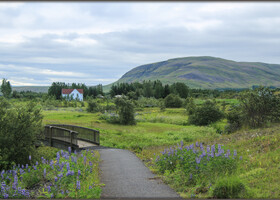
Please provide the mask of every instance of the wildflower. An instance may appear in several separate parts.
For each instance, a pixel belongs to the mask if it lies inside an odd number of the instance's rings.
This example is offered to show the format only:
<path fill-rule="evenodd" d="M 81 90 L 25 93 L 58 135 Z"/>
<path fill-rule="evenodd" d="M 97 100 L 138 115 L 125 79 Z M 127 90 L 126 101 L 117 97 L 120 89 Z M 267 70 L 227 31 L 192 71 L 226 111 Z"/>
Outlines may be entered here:
<path fill-rule="evenodd" d="M 57 161 L 59 162 L 60 157 L 60 153 L 58 151 L 57 153 Z"/>
<path fill-rule="evenodd" d="M 199 147 L 199 143 L 197 141 L 196 143 L 196 147 Z"/>
<path fill-rule="evenodd" d="M 44 172 L 43 173 L 45 179 L 46 176 L 46 168 L 44 168 Z"/>
<path fill-rule="evenodd" d="M 68 172 L 70 170 L 70 166 L 68 162 L 67 161 L 66 167 Z"/>
<path fill-rule="evenodd" d="M 5 199 L 8 199 L 9 197 L 9 195 L 5 193 L 3 194 L 5 195 L 3 195 Z"/>
<path fill-rule="evenodd" d="M 93 165 L 91 161 L 89 161 L 89 165 L 92 166 Z M 159 157 L 159 156 L 158 155 L 158 157 Z"/>
<path fill-rule="evenodd" d="M 238 151 L 234 150 L 234 156 L 237 156 L 237 152 Z"/>
<path fill-rule="evenodd" d="M 57 175 L 59 176 L 57 177 L 62 178 L 63 177 L 63 173 L 61 173 Z"/>
<path fill-rule="evenodd" d="M 29 155 L 29 159 L 31 162 L 31 155 Z"/>
<path fill-rule="evenodd" d="M 33 166 L 34 170 L 37 170 L 37 166 Z"/>
<path fill-rule="evenodd" d="M 181 147 L 183 147 L 183 141 L 181 141 Z"/>
<path fill-rule="evenodd" d="M 47 189 L 50 194 L 51 191 L 51 187 L 49 186 L 47 186 Z"/>
<path fill-rule="evenodd" d="M 28 168 L 28 164 L 26 164 L 26 170 Z"/>
<path fill-rule="evenodd" d="M 64 193 L 64 191 L 62 189 L 61 192 L 62 196 Z"/>
<path fill-rule="evenodd" d="M 68 151 L 70 155 L 71 153 L 71 147 L 68 147 Z"/>
<path fill-rule="evenodd" d="M 200 164 L 201 158 L 200 157 L 196 157 L 195 159 L 197 164 Z"/>
<path fill-rule="evenodd" d="M 92 186 L 89 186 L 89 189 L 92 189 Z"/>
<path fill-rule="evenodd" d="M 51 198 L 54 198 L 54 194 L 51 194 Z"/>
<path fill-rule="evenodd" d="M 210 153 L 210 147 L 211 146 L 207 145 L 207 153 Z"/>
<path fill-rule="evenodd" d="M 84 156 L 84 164 L 86 164 L 86 160 L 87 160 L 86 156 Z"/>
<path fill-rule="evenodd" d="M 77 189 L 79 190 L 80 188 L 80 181 L 78 180 L 77 179 L 76 188 Z"/>
<path fill-rule="evenodd" d="M 38 161 L 36 161 L 36 165 L 38 165 Z"/>
<path fill-rule="evenodd" d="M 239 159 L 242 160 L 242 156 L 241 155 Z"/>
<path fill-rule="evenodd" d="M 78 176 L 82 175 L 81 174 L 81 171 L 79 169 L 78 171 Z"/>

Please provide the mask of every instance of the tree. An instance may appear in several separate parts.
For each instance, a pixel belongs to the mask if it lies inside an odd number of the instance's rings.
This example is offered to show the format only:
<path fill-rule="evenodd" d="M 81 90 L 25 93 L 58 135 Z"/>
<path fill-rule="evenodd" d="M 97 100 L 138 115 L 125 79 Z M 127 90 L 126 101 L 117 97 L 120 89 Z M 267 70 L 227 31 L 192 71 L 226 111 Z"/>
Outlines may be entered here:
<path fill-rule="evenodd" d="M 169 94 L 164 100 L 165 104 L 165 107 L 170 108 L 178 108 L 182 107 L 183 102 L 178 95 L 173 94 Z"/>
<path fill-rule="evenodd" d="M 61 95 L 62 89 L 66 89 L 69 88 L 69 84 L 67 85 L 63 82 L 53 82 L 51 86 L 48 90 L 48 95 L 51 96 L 55 96 L 56 99 L 61 99 L 62 97 L 62 93 Z"/>
<path fill-rule="evenodd" d="M 214 122 L 218 121 L 223 118 L 224 114 L 220 111 L 215 102 L 214 102 L 207 100 L 201 105 L 203 106 L 198 106 L 194 109 L 192 114 L 190 115 L 188 120 L 190 124 L 199 125 L 208 125 Z"/>
<path fill-rule="evenodd" d="M 22 164 L 29 163 L 28 157 L 35 154 L 35 143 L 39 135 L 42 131 L 42 116 L 40 108 L 37 107 L 35 103 L 30 103 L 25 106 L 12 106 L 4 99 L 0 99 L 0 139 L 0 168 L 10 168 L 14 164 Z"/>
<path fill-rule="evenodd" d="M 135 114 L 134 107 L 133 103 L 129 100 L 125 98 L 121 97 L 122 98 L 117 98 L 115 99 L 115 103 L 118 109 L 117 111 L 119 116 L 119 120 L 121 124 L 128 125 L 135 125 L 136 123 L 134 115 Z"/>
<path fill-rule="evenodd" d="M 10 97 L 12 92 L 12 88 L 9 81 L 8 81 L 4 78 L 3 77 L 1 88 L 1 92 L 2 92 L 4 97 L 7 98 L 9 98 Z"/>
<path fill-rule="evenodd" d="M 174 82 L 171 86 L 171 89 L 172 93 L 177 94 L 182 98 L 187 98 L 189 93 L 189 89 L 188 86 L 183 83 L 177 82 L 175 84 Z"/>
<path fill-rule="evenodd" d="M 263 87 L 259 87 L 252 91 L 248 91 L 241 94 L 240 101 L 241 102 L 240 107 L 242 114 L 244 117 L 244 122 L 248 125 L 253 128 L 264 126 L 267 122 L 272 122 L 279 121 L 280 117 L 280 99 L 278 94 L 278 96 L 274 94 L 273 90 L 268 88 Z"/>

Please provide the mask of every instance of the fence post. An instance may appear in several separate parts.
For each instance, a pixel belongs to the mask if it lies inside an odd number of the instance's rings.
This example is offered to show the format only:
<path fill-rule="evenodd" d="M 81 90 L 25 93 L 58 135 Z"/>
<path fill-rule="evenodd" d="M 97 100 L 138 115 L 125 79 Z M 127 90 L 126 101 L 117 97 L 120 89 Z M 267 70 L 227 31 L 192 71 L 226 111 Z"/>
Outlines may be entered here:
<path fill-rule="evenodd" d="M 49 141 L 51 148 L 53 146 L 52 137 L 53 134 L 52 133 L 53 127 L 51 126 L 49 128 L 50 132 L 49 136 L 50 135 Z"/>
<path fill-rule="evenodd" d="M 70 135 L 70 139 L 71 151 L 74 152 L 73 143 L 73 132 L 71 130 Z"/>

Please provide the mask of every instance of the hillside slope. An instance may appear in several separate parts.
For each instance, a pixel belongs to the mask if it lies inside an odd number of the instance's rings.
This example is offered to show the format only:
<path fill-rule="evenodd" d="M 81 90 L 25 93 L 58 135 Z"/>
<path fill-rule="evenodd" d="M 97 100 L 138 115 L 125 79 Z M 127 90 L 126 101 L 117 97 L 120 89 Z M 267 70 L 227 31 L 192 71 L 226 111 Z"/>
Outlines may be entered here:
<path fill-rule="evenodd" d="M 183 82 L 193 88 L 240 88 L 253 87 L 251 85 L 280 86 L 280 64 L 269 64 L 257 62 L 238 62 L 212 57 L 202 56 L 204 57 L 188 57 L 171 59 L 166 61 L 143 65 L 135 68 L 129 71 L 120 78 L 117 82 L 133 82 L 147 80 L 160 80 L 166 84 L 171 84 L 175 82 Z"/>

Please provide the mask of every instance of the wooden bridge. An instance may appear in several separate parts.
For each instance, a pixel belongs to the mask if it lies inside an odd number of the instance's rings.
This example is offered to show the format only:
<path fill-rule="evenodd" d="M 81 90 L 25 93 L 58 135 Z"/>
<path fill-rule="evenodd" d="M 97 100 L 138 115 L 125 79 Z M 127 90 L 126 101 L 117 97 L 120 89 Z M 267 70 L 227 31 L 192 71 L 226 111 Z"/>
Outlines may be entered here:
<path fill-rule="evenodd" d="M 44 131 L 43 138 L 43 142 L 45 145 L 54 147 L 67 150 L 69 146 L 70 147 L 74 150 L 81 149 L 86 147 L 95 146 L 99 146 L 100 144 L 99 135 L 99 131 L 92 129 L 73 125 L 59 124 L 52 124 L 50 125 L 46 125 Z"/>

